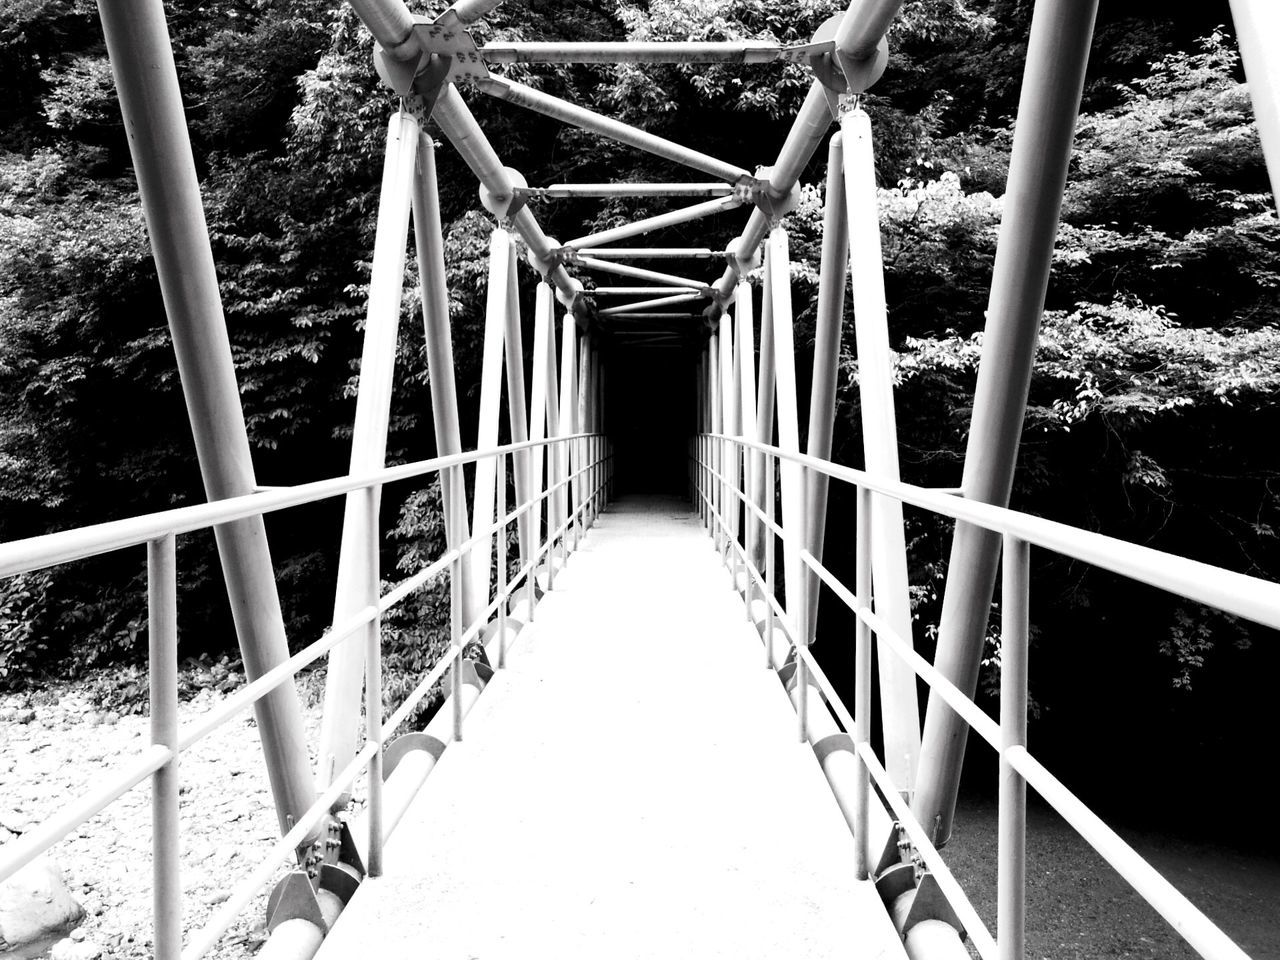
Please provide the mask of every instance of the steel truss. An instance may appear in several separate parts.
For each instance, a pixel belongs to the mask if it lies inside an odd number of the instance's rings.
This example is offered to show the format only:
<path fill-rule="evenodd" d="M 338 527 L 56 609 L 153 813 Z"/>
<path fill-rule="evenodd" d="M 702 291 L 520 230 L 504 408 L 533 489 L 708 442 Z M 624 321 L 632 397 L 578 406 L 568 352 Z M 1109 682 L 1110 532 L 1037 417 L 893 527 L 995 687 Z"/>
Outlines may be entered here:
<path fill-rule="evenodd" d="M 818 30 L 811 43 L 474 43 L 467 29 L 501 0 L 460 0 L 433 21 L 411 15 L 403 0 L 351 0 L 376 42 L 375 67 L 391 91 L 416 103 L 389 120 L 348 479 L 319 495 L 346 495 L 333 634 L 290 658 L 262 518 L 268 506 L 256 484 L 161 0 L 100 1 L 101 11 L 208 497 L 228 503 L 199 515 L 214 526 L 251 690 L 237 705 L 255 704 L 285 848 L 297 851 L 303 886 L 281 886 L 273 918 L 307 957 L 332 917 L 307 907 L 336 882 L 326 870 L 378 874 L 381 839 L 394 824 L 398 800 L 382 799 L 383 740 L 412 706 L 381 723 L 378 616 L 391 599 L 378 597 L 378 507 L 381 482 L 438 472 L 448 548 L 446 556 L 393 593 L 397 600 L 446 568 L 451 573 L 452 653 L 412 696 L 420 699 L 447 668 L 451 703 L 434 729 L 394 754 L 403 783 L 421 784 L 447 738 L 455 741 L 489 664 L 464 658 L 464 644 L 479 640 L 501 668 L 507 644 L 609 496 L 611 465 L 604 430 L 602 336 L 624 343 L 695 346 L 699 435 L 692 447 L 691 492 L 765 640 L 766 663 L 790 679 L 801 740 L 813 740 L 830 779 L 851 784 L 861 877 L 887 867 L 880 853 L 899 838 L 885 810 L 867 799 L 872 777 L 930 869 L 949 836 L 968 727 L 992 733 L 964 704 L 974 691 L 1003 537 L 980 509 L 1008 501 L 1097 0 L 1036 0 L 966 461 L 957 518 L 935 666 L 913 661 L 901 503 L 919 497 L 901 484 L 869 118 L 858 104 L 889 58 L 886 34 L 903 0 L 857 0 Z M 494 74 L 489 64 L 517 63 L 803 63 L 815 76 L 774 164 L 752 171 Z M 852 279 L 865 471 L 859 478 L 857 597 L 840 587 L 857 612 L 857 718 L 840 713 L 847 737 L 810 691 L 832 692 L 813 655 L 820 586 L 836 587 L 821 566 L 831 454 L 836 374 L 847 276 Z M 429 114 L 478 179 L 481 202 L 497 221 L 491 236 L 477 453 L 462 454 L 433 145 L 419 117 Z M 715 182 L 528 185 L 521 173 L 503 165 L 458 91 L 460 84 L 698 171 Z M 815 355 L 805 454 L 801 452 L 788 239 L 782 220 L 797 202 L 800 177 L 836 120 L 840 131 L 830 139 Z M 412 469 L 384 467 L 409 221 L 413 220 L 438 460 Z M 174 560 L 172 523 L 149 532 L 155 737 L 153 751 L 129 782 L 156 775 L 156 847 L 175 841 L 178 736 L 172 691 Z M 1021 797 L 1029 780 L 1044 792 L 1058 789 L 1025 754 L 1025 682 L 1006 707 L 1016 719 L 1001 729 L 1002 801 L 1016 811 L 1002 840 L 999 957 L 1021 956 Z M 1232 0 L 1273 184 L 1280 183 L 1280 66 L 1261 40 L 1280 28 L 1269 0 Z M 619 196 L 707 198 L 695 204 L 561 243 L 543 232 L 527 200 Z M 968 956 L 959 934 L 973 919 L 944 908 L 914 870 L 901 919 L 910 952 L 914 918 L 930 959 Z M 611 244 L 750 205 L 741 233 L 723 251 L 694 247 L 618 247 Z M 331 649 L 316 788 L 291 671 Z M 1025 680 L 1026 542 L 1004 531 L 1005 582 L 1013 673 Z M 175 957 L 180 945 L 172 855 L 157 859 L 156 956 Z M 372 812 L 361 853 L 329 811 L 345 806 L 352 777 L 369 764 Z M 525 383 L 516 237 L 537 274 L 530 383 Z M 870 639 L 873 631 L 900 655 L 878 658 L 884 766 L 869 748 Z M 724 272 L 706 282 L 618 262 L 633 259 L 721 260 Z M 570 268 L 646 280 L 644 287 L 599 287 L 594 295 L 647 298 L 598 309 Z M 208 950 L 250 895 L 238 893 L 183 957 Z M 515 521 L 523 597 L 508 576 L 506 529 Z M 916 690 L 917 672 L 932 684 L 922 736 Z M 785 605 L 776 600 L 775 538 L 780 538 Z M 509 446 L 499 447 L 504 372 Z M 506 510 L 508 456 L 517 509 Z M 1217 956 L 1235 955 L 1197 926 Z M 463 463 L 477 468 L 469 503 Z M 498 584 L 489 584 L 496 545 Z M 1095 826 L 1065 800 L 1077 822 Z"/>

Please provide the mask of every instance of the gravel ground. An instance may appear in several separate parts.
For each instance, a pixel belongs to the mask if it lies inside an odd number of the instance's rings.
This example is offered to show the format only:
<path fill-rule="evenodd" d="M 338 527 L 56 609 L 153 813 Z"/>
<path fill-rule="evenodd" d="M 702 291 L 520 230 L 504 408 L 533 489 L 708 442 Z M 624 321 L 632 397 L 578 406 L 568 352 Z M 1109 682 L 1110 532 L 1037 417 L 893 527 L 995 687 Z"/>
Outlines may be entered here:
<path fill-rule="evenodd" d="M 229 721 L 181 756 L 181 875 L 183 879 L 183 929 L 187 936 L 202 926 L 236 883 L 261 861 L 269 845 L 279 834 L 251 711 Z M 147 746 L 150 719 L 140 715 L 119 716 L 90 703 L 77 684 L 54 684 L 36 694 L 0 696 L 0 843 L 30 823 L 38 823 Z M 103 958 L 149 957 L 151 912 L 150 791 L 145 783 L 131 790 L 50 851 L 87 915 L 80 928 L 85 944 L 100 946 Z M 252 956 L 264 938 L 265 891 L 228 932 L 212 956 L 229 960 Z M 228 695 L 211 682 L 181 706 L 181 724 L 214 708 Z M 309 742 L 316 741 L 320 712 L 313 696 L 303 695 Z M 221 683 L 231 689 L 239 678 L 223 670 Z"/>
<path fill-rule="evenodd" d="M 1175 960 L 1194 956 L 1170 928 L 1053 813 L 1034 803 L 1028 813 L 1028 957 L 1032 960 L 1092 960 L 1104 957 Z M 94 684 L 58 683 L 29 695 L 0 695 L 0 843 L 51 814 L 147 745 L 149 722 L 145 716 L 115 714 L 91 703 L 85 692 Z M 253 717 L 247 713 L 221 727 L 182 756 L 182 828 L 183 928 L 187 935 L 201 927 L 239 879 L 257 865 L 278 833 Z M 151 912 L 150 791 L 141 784 L 52 849 L 73 895 L 86 909 L 80 956 L 129 959 L 149 957 Z M 1121 833 L 1232 936 L 1254 960 L 1280 960 L 1280 861 L 1156 834 Z M 994 929 L 996 820 L 993 802 L 963 799 L 947 859 L 981 915 Z M 184 670 L 184 682 L 195 695 L 180 707 L 183 724 L 217 706 L 239 679 L 216 666 Z M 265 890 L 210 955 L 221 960 L 240 960 L 253 955 L 264 940 Z M 314 744 L 319 729 L 318 676 L 302 683 L 308 741 Z"/>

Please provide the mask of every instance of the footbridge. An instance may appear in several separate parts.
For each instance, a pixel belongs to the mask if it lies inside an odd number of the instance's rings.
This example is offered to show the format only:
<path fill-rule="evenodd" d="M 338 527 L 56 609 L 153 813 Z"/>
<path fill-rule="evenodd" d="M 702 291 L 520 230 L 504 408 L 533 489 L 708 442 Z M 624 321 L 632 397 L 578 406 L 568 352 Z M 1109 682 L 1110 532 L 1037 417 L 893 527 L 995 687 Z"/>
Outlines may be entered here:
<path fill-rule="evenodd" d="M 153 812 L 154 956 L 192 960 L 209 954 L 248 905 L 268 889 L 266 957 L 800 957 L 1023 958 L 1026 800 L 1029 785 L 1205 958 L 1244 958 L 1241 950 L 1028 752 L 1026 733 L 1032 551 L 1051 551 L 1271 627 L 1280 627 L 1280 585 L 1007 509 L 1097 0 L 1036 0 L 964 472 L 956 489 L 928 489 L 901 482 L 867 91 L 884 71 L 898 0 L 855 0 L 799 47 L 757 42 L 476 44 L 470 31 L 497 0 L 460 0 L 435 19 L 413 16 L 400 0 L 352 0 L 377 44 L 372 65 L 399 103 L 389 118 L 349 474 L 281 489 L 256 480 L 161 0 L 99 4 L 209 502 L 0 545 L 0 576 L 116 551 L 147 558 L 151 742 L 133 761 L 0 850 L 1 881 L 148 780 Z M 524 63 L 801 63 L 813 82 L 773 166 L 748 170 L 513 81 L 491 68 Z M 201 925 L 183 921 L 179 784 L 183 750 L 248 709 L 256 716 L 281 835 Z M 482 205 L 492 217 L 478 435 L 461 437 L 431 123 L 478 177 Z M 712 181 L 533 185 L 503 162 L 469 110 L 464 94 L 486 94 L 692 169 Z M 214 530 L 247 675 L 246 685 L 190 726 L 178 724 L 176 538 Z M 345 502 L 333 622 L 320 639 L 288 645 L 263 517 L 333 497 Z M 999 755 L 998 917 L 989 929 L 946 864 L 968 733 Z M 436 458 L 387 467 L 386 440 L 411 221 L 429 366 Z M 384 706 L 382 616 L 440 577 L 450 584 L 449 647 L 403 700 Z M 797 376 L 787 217 L 798 201 L 801 176 L 826 142 L 825 210 L 813 371 Z M 945 603 L 932 662 L 913 647 L 903 506 L 938 514 L 954 526 Z M 445 551 L 409 578 L 383 586 L 381 493 L 440 483 Z M 1275 8 L 1265 0 L 1232 0 L 1272 180 L 1280 179 Z M 530 198 L 689 196 L 698 202 L 560 243 L 539 227 Z M 863 469 L 831 461 L 838 351 L 844 323 L 852 324 L 859 359 Z M 625 243 L 738 208 L 749 213 L 727 250 Z M 1001 673 L 998 717 L 973 702 L 992 602 L 1000 599 Z M 327 657 L 323 728 L 309 745 L 293 678 Z M 846 606 L 855 627 L 816 645 L 819 601 Z M 824 565 L 824 545 L 837 539 L 857 550 L 852 584 Z M 851 528 L 826 526 L 833 484 L 857 499 Z M 520 315 L 519 277 L 531 268 L 537 284 L 532 317 Z M 665 481 L 667 496 L 630 495 L 645 471 Z M 425 726 L 409 722 L 437 690 L 442 704 Z M 623 279 L 588 289 L 583 278 L 599 273 Z"/>

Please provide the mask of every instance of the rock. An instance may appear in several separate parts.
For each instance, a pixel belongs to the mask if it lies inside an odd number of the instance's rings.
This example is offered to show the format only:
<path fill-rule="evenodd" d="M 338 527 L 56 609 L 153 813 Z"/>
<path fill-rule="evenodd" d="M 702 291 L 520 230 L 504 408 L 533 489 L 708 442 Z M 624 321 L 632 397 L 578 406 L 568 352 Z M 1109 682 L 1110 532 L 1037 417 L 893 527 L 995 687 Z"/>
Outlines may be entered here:
<path fill-rule="evenodd" d="M 49 955 L 49 960 L 95 960 L 102 956 L 103 948 L 93 941 L 85 939 L 78 941 L 69 938 L 58 941 L 53 947 Z"/>
<path fill-rule="evenodd" d="M 63 880 L 62 873 L 55 863 L 45 855 L 41 855 L 0 885 L 0 950 L 31 947 L 58 939 L 83 919 L 84 911 L 72 897 Z"/>
<path fill-rule="evenodd" d="M 106 725 L 114 725 L 120 720 L 120 715 L 113 711 L 108 711 L 103 714 L 101 722 Z"/>
<path fill-rule="evenodd" d="M 0 807 L 0 827 L 12 834 L 19 835 L 27 831 L 30 826 L 26 817 L 17 811 L 7 807 Z"/>
<path fill-rule="evenodd" d="M 12 716 L 13 721 L 20 724 L 29 724 L 35 720 L 35 711 L 29 708 L 17 709 Z"/>

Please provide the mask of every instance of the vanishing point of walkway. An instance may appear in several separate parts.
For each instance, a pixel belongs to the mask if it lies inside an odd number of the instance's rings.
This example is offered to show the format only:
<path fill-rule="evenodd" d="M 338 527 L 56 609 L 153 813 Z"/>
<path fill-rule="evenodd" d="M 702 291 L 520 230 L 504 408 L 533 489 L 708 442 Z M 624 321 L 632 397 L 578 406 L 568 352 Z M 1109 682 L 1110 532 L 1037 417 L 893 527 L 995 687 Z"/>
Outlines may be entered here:
<path fill-rule="evenodd" d="M 853 880 L 854 843 L 809 746 L 798 743 L 794 714 L 706 534 L 683 501 L 652 499 L 614 503 L 586 535 L 499 672 L 466 719 L 464 741 L 448 749 L 386 847 L 386 876 L 364 882 L 323 946 L 320 958 L 666 958 L 860 958 L 906 957 L 872 885 Z"/>

